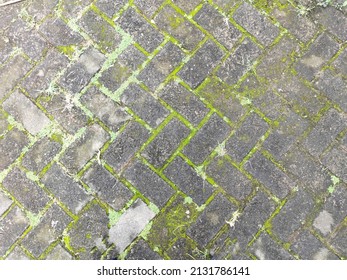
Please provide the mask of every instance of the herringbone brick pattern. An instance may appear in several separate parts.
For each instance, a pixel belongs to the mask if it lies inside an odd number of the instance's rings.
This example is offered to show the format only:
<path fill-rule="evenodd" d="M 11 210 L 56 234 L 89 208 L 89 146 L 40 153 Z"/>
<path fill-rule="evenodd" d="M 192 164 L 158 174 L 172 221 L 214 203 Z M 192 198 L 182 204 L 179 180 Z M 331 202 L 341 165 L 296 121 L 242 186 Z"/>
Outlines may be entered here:
<path fill-rule="evenodd" d="M 0 8 L 0 259 L 347 259 L 347 10 L 344 1 L 182 0 L 48 0 L 42 1 L 27 0 Z"/>

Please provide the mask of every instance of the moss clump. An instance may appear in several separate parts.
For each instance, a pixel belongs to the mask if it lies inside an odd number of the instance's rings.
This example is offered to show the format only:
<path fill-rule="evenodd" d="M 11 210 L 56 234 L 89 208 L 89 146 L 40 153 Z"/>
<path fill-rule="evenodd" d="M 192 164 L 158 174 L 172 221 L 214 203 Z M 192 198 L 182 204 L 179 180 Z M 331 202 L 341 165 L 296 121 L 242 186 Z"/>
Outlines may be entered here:
<path fill-rule="evenodd" d="M 180 196 L 179 195 L 166 209 L 162 211 L 154 221 L 149 232 L 147 233 L 146 238 L 147 240 L 152 246 L 164 251 L 168 250 L 177 238 L 185 238 L 185 233 L 189 226 L 194 222 L 197 217 L 198 213 L 196 205 L 190 198 L 186 199 Z"/>

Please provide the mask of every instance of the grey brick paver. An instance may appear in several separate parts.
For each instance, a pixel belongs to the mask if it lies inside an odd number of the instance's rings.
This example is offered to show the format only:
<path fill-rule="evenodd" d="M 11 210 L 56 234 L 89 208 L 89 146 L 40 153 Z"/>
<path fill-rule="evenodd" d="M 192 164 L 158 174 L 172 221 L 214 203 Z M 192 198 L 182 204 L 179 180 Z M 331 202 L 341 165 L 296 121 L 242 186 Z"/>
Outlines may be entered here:
<path fill-rule="evenodd" d="M 38 214 L 45 206 L 48 203 L 49 199 L 46 193 L 34 182 L 27 178 L 24 172 L 16 168 L 11 171 L 6 177 L 3 182 L 4 187 L 13 195 L 18 199 L 20 203 L 30 211 L 36 214 Z"/>
<path fill-rule="evenodd" d="M 255 145 L 260 138 L 264 135 L 268 128 L 268 124 L 257 115 L 253 113 L 243 122 L 242 125 L 231 138 L 227 141 L 226 148 L 228 152 L 233 158 L 239 162 L 248 154 Z"/>
<path fill-rule="evenodd" d="M 254 62 L 256 58 L 260 55 L 260 50 L 258 46 L 249 39 L 247 37 L 237 48 L 234 53 L 231 54 L 228 58 L 222 65 L 219 70 L 217 74 L 221 79 L 229 84 L 233 84 L 237 82 L 250 68 Z"/>
<path fill-rule="evenodd" d="M 1 85 L 0 90 L 0 99 L 3 99 L 15 85 L 31 68 L 31 67 L 30 63 L 21 56 L 17 56 L 14 58 L 4 66 L 0 69 L 0 81 Z"/>
<path fill-rule="evenodd" d="M 22 243 L 35 257 L 39 257 L 44 250 L 61 235 L 68 223 L 72 221 L 72 218 L 67 215 L 59 206 L 53 205 L 45 214 L 42 219 L 40 223 L 34 230 L 30 232 L 22 242 Z"/>
<path fill-rule="evenodd" d="M 78 213 L 88 201 L 90 199 L 86 193 L 79 184 L 72 179 L 58 164 L 54 164 L 43 177 L 42 181 L 47 188 L 62 202 L 66 204 L 73 213 Z"/>
<path fill-rule="evenodd" d="M 163 89 L 159 95 L 161 99 L 168 103 L 172 107 L 194 125 L 197 125 L 208 112 L 208 110 L 205 106 L 193 93 L 189 91 L 181 85 L 174 82 L 171 82 Z"/>
<path fill-rule="evenodd" d="M 236 209 L 234 205 L 224 197 L 221 195 L 217 195 L 214 199 L 205 209 L 197 221 L 188 229 L 187 233 L 194 239 L 202 246 L 206 246 L 207 244 L 220 229 L 232 216 Z M 208 224 L 208 227 L 204 226 Z"/>
<path fill-rule="evenodd" d="M 116 21 L 124 30 L 128 32 L 133 36 L 134 40 L 144 47 L 148 52 L 153 52 L 156 47 L 164 40 L 163 36 L 140 15 L 132 8 L 128 8 L 122 15 L 121 18 Z"/>
<path fill-rule="evenodd" d="M 172 181 L 183 191 L 189 196 L 192 197 L 195 202 L 200 205 L 202 204 L 209 198 L 213 191 L 213 187 L 196 173 L 196 172 L 192 167 L 185 163 L 183 159 L 179 157 L 175 157 L 177 158 L 165 169 L 164 174 Z"/>
<path fill-rule="evenodd" d="M 165 118 L 169 113 L 167 109 L 156 99 L 149 93 L 144 90 L 137 84 L 131 84 L 121 96 L 121 102 L 132 109 L 137 114 L 141 117 L 153 127 L 158 126 Z"/>
<path fill-rule="evenodd" d="M 178 147 L 183 140 L 189 135 L 190 130 L 181 123 L 181 122 L 174 118 L 164 129 L 146 148 L 142 153 L 142 156 L 148 160 L 153 166 L 157 168 L 161 168 L 166 161 L 171 155 Z"/>
<path fill-rule="evenodd" d="M 0 233 L 1 231 L 0 240 L 1 240 L 0 245 L 0 256 L 4 255 L 6 252 L 12 245 L 16 240 L 22 234 L 29 224 L 29 221 L 19 207 L 15 206 L 9 213 L 5 218 L 0 221 Z"/>
<path fill-rule="evenodd" d="M 17 121 L 23 124 L 23 125 L 30 133 L 34 135 L 38 133 L 42 130 L 46 128 L 50 123 L 50 121 L 46 115 L 42 111 L 37 108 L 35 104 L 22 93 L 17 90 L 11 94 L 9 98 L 3 103 L 4 109 L 14 116 Z"/>
<path fill-rule="evenodd" d="M 131 165 L 127 169 L 124 173 L 124 177 L 135 187 L 142 193 L 146 196 L 155 204 L 159 207 L 162 208 L 174 193 L 174 190 L 160 177 L 156 174 L 150 169 L 142 163 L 137 160 Z"/>
<path fill-rule="evenodd" d="M 208 121 L 199 131 L 193 138 L 188 145 L 184 148 L 183 153 L 187 155 L 195 164 L 201 164 L 205 159 L 217 146 L 217 145 L 222 143 L 229 134 L 231 130 L 230 126 L 222 119 L 217 115 L 213 114 Z"/>
<path fill-rule="evenodd" d="M 252 184 L 249 179 L 232 165 L 229 161 L 223 158 L 216 157 L 210 164 L 207 169 L 207 173 L 213 178 L 217 184 L 221 187 L 229 194 L 237 199 L 241 200 L 246 198 L 250 194 L 252 190 Z"/>
<path fill-rule="evenodd" d="M 243 3 L 236 11 L 233 16 L 234 20 L 243 27 L 249 32 L 257 38 L 260 42 L 266 46 L 270 45 L 275 38 L 279 35 L 279 29 L 275 26 L 265 17 L 262 14 L 249 4 Z"/>
<path fill-rule="evenodd" d="M 219 61 L 223 56 L 223 52 L 215 43 L 211 41 L 207 41 L 195 54 L 179 72 L 178 75 L 193 89 L 197 87 L 211 72 L 211 70 L 216 66 Z"/>

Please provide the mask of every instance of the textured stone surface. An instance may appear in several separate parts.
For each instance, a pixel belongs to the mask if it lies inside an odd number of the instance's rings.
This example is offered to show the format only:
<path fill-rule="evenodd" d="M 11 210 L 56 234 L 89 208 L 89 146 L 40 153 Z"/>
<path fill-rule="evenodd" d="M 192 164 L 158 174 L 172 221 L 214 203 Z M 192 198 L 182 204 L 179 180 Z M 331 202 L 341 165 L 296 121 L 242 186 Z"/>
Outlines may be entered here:
<path fill-rule="evenodd" d="M 346 259 L 347 152 L 346 99 L 347 71 L 346 62 L 347 10 L 344 0 L 249 1 L 243 0 L 131 0 L 25 0 L 0 7 L 0 260 L 38 259 L 61 260 L 172 259 L 189 260 Z"/>

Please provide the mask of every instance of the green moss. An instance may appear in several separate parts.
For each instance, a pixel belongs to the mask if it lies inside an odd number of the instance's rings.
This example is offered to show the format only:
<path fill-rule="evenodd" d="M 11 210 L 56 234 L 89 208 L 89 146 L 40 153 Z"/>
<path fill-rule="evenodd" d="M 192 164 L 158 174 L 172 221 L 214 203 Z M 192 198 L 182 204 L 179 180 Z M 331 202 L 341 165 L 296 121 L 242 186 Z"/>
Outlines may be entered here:
<path fill-rule="evenodd" d="M 26 214 L 29 220 L 30 224 L 32 227 L 36 227 L 40 222 L 41 217 L 40 215 L 36 215 L 28 211 L 27 214 Z"/>
<path fill-rule="evenodd" d="M 153 222 L 150 230 L 146 234 L 146 238 L 149 243 L 152 244 L 152 247 L 157 247 L 162 250 L 168 250 L 177 238 L 181 237 L 185 238 L 185 233 L 189 226 L 194 222 L 197 217 L 198 213 L 196 206 L 196 204 L 192 202 L 191 198 L 184 198 L 179 196 L 168 207 L 161 212 Z"/>
<path fill-rule="evenodd" d="M 60 144 L 63 145 L 64 140 L 62 135 L 57 133 L 53 133 L 50 137 L 51 140 Z"/>
<path fill-rule="evenodd" d="M 109 226 L 111 227 L 116 224 L 119 219 L 120 218 L 122 214 L 119 212 L 115 211 L 112 209 L 110 209 L 108 213 L 109 221 Z"/>
<path fill-rule="evenodd" d="M 62 53 L 68 56 L 70 59 L 74 57 L 73 56 L 76 50 L 76 46 L 72 45 L 68 45 L 70 46 L 57 46 L 57 49 Z"/>

